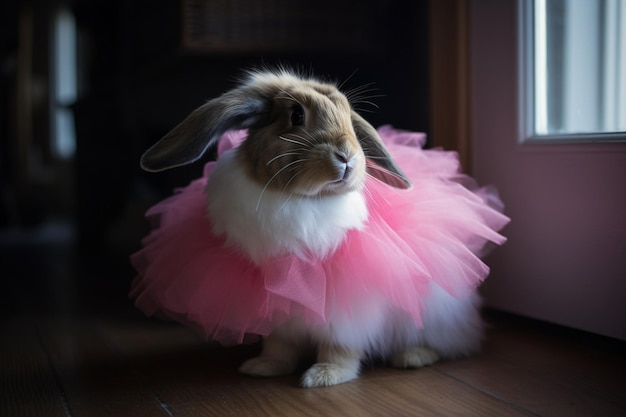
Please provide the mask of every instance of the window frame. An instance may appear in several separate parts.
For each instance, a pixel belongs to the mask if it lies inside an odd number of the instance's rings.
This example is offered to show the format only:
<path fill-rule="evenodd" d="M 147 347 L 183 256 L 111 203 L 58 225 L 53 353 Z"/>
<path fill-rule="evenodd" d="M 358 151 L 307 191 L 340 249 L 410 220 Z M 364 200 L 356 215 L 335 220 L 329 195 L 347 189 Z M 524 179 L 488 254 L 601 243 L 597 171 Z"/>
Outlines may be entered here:
<path fill-rule="evenodd" d="M 535 58 L 534 51 L 535 47 L 534 32 L 534 10 L 535 0 L 518 0 L 518 67 L 520 72 L 518 76 L 519 111 L 519 143 L 523 145 L 543 145 L 566 144 L 582 145 L 587 144 L 607 144 L 626 143 L 626 131 L 618 132 L 551 134 L 535 134 Z"/>

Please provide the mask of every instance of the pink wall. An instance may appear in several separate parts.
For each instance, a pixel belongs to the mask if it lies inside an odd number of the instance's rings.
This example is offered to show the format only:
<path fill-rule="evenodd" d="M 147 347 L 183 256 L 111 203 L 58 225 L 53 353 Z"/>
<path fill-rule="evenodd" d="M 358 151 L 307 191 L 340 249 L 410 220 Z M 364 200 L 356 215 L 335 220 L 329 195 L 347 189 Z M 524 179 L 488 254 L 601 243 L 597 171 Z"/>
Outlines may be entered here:
<path fill-rule="evenodd" d="M 512 223 L 504 230 L 510 241 L 487 259 L 493 272 L 482 288 L 488 306 L 499 309 L 626 340 L 626 143 L 598 145 L 519 145 L 516 1 L 480 0 L 472 2 L 472 129 L 474 174 L 481 183 L 493 183 L 499 188 Z"/>

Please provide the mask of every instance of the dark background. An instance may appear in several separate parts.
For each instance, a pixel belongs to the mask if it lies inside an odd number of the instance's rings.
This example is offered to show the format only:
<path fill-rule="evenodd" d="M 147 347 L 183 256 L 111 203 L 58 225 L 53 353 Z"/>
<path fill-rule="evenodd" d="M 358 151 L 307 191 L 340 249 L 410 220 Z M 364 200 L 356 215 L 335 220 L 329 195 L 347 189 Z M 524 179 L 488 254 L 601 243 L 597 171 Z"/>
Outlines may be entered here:
<path fill-rule="evenodd" d="M 396 0 L 383 2 L 371 0 L 327 1 L 164 1 L 80 0 L 63 2 L 43 1 L 4 1 L 0 7 L 0 190 L 0 254 L 4 309 L 41 308 L 64 308 L 82 300 L 89 308 L 94 298 L 80 298 L 86 290 L 106 305 L 111 295 L 124 304 L 133 272 L 127 260 L 148 230 L 142 214 L 150 205 L 201 174 L 202 163 L 158 174 L 142 173 L 137 164 L 141 153 L 198 106 L 232 87 L 244 68 L 281 64 L 309 72 L 326 79 L 345 83 L 344 91 L 371 83 L 373 100 L 379 107 L 365 106 L 363 115 L 375 126 L 389 123 L 399 128 L 428 132 L 428 2 Z M 78 61 L 78 99 L 71 105 L 75 120 L 77 148 L 73 159 L 60 159 L 51 151 L 50 108 L 52 77 L 51 29 L 53 16 L 62 6 L 71 11 L 76 20 Z M 218 43 L 192 42 L 184 35 L 190 26 L 197 29 L 196 41 L 217 27 Z"/>

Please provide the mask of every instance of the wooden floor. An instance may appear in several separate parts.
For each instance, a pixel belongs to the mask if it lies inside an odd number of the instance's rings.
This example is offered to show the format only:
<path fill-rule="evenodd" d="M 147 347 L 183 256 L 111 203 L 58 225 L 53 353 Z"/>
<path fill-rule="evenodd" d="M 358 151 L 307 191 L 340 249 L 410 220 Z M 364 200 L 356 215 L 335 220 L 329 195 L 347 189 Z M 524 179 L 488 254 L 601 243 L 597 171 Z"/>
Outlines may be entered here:
<path fill-rule="evenodd" d="M 626 360 L 619 347 L 589 345 L 561 335 L 553 336 L 506 318 L 492 319 L 483 353 L 469 359 L 447 362 L 419 370 L 403 371 L 377 366 L 366 367 L 361 378 L 353 382 L 327 388 L 299 389 L 297 376 L 264 379 L 239 376 L 236 371 L 238 364 L 258 351 L 258 346 L 223 348 L 206 343 L 190 331 L 175 325 L 132 317 L 82 316 L 69 315 L 53 317 L 7 317 L 3 319 L 0 347 L 0 416 L 343 416 L 626 416 Z"/>
<path fill-rule="evenodd" d="M 13 271 L 1 277 L 3 284 L 11 284 L 3 293 L 3 314 L 0 320 L 0 416 L 67 416 L 86 417 L 107 416 L 516 416 L 626 416 L 626 356 L 623 343 L 560 329 L 492 312 L 486 318 L 490 326 L 482 353 L 472 358 L 441 363 L 420 370 L 402 371 L 375 365 L 366 366 L 359 380 L 328 388 L 306 389 L 298 387 L 298 375 L 269 379 L 240 376 L 236 370 L 240 363 L 258 352 L 259 345 L 225 348 L 207 343 L 195 334 L 175 324 L 145 319 L 134 310 L 125 296 L 129 278 L 125 269 L 112 266 L 115 262 L 88 262 L 82 258 L 69 274 L 83 277 L 78 281 L 68 278 L 68 271 L 54 267 L 61 254 L 48 250 L 24 263 L 24 250 L 4 251 L 3 271 Z"/>

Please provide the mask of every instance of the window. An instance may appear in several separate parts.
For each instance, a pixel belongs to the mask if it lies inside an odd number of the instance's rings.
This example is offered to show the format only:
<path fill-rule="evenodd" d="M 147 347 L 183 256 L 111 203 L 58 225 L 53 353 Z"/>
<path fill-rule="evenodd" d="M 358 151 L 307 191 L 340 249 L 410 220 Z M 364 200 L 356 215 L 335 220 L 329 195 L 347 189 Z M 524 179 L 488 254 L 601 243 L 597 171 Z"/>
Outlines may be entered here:
<path fill-rule="evenodd" d="M 523 139 L 538 142 L 569 141 L 613 141 L 626 139 L 626 51 L 626 3 L 622 0 L 522 0 L 521 40 L 523 53 L 522 62 L 526 63 L 522 93 L 526 100 L 526 113 Z"/>
<path fill-rule="evenodd" d="M 71 107 L 77 97 L 77 67 L 76 44 L 76 27 L 74 16 L 67 9 L 61 9 L 56 14 L 53 23 L 53 51 L 52 66 L 53 88 L 51 96 L 52 101 L 51 106 L 52 142 L 55 156 L 65 159 L 72 157 L 75 151 L 76 144 L 73 113 Z"/>

